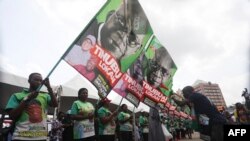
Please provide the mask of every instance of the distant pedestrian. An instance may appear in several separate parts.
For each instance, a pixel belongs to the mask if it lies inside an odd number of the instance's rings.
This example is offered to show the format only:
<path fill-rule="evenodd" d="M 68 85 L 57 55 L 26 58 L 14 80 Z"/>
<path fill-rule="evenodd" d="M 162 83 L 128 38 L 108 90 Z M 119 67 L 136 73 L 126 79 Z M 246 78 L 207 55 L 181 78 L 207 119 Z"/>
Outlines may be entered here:
<path fill-rule="evenodd" d="M 236 103 L 236 107 L 235 105 L 236 109 L 234 111 L 234 115 L 237 123 L 240 124 L 250 124 L 248 114 L 249 116 L 249 112 L 244 105 L 240 103 Z"/>

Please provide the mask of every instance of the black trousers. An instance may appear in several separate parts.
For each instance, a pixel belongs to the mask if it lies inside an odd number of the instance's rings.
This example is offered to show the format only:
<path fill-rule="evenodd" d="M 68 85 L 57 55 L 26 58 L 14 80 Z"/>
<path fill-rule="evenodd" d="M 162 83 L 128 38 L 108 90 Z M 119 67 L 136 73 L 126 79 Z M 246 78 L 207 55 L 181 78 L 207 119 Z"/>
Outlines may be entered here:
<path fill-rule="evenodd" d="M 115 141 L 115 135 L 99 135 L 99 141 Z"/>
<path fill-rule="evenodd" d="M 143 137 L 143 141 L 148 141 L 148 133 L 142 133 Z"/>
<path fill-rule="evenodd" d="M 216 125 L 212 125 L 211 128 L 211 141 L 223 141 L 224 136 L 223 132 L 224 128 L 223 130 L 223 125 L 222 124 L 218 124 Z"/>
<path fill-rule="evenodd" d="M 95 141 L 95 136 L 90 136 L 92 137 L 89 137 L 81 139 L 74 139 L 74 141 Z"/>
<path fill-rule="evenodd" d="M 132 135 L 132 131 L 120 131 L 120 141 L 132 141 L 133 140 Z"/>

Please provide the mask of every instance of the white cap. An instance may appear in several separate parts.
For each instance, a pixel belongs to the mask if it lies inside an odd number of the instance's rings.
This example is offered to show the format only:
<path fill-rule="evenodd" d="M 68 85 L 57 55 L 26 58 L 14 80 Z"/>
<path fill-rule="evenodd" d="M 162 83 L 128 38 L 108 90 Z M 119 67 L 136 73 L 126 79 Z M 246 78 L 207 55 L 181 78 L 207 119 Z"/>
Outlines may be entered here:
<path fill-rule="evenodd" d="M 96 38 L 92 35 L 87 35 L 86 39 L 87 38 L 91 40 L 90 41 L 92 42 L 92 45 L 96 44 Z"/>

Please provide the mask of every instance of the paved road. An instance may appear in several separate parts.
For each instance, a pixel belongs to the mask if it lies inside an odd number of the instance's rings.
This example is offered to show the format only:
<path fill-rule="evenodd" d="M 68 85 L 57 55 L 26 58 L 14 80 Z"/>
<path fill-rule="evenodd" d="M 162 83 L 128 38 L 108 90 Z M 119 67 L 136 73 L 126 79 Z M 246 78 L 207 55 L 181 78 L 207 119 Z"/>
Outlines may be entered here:
<path fill-rule="evenodd" d="M 178 141 L 204 141 L 200 139 L 200 134 L 198 132 L 194 132 L 192 135 L 192 139 L 182 139 Z"/>

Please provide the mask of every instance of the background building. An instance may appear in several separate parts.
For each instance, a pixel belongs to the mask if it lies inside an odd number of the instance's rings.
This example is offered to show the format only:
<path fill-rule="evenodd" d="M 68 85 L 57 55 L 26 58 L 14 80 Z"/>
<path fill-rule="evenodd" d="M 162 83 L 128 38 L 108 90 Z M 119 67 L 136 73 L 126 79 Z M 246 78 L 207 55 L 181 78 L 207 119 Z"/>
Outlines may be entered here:
<path fill-rule="evenodd" d="M 218 110 L 223 110 L 223 108 L 226 108 L 226 104 L 222 93 L 220 88 L 219 85 L 214 83 L 208 82 L 201 80 L 197 80 L 193 85 L 193 86 L 195 90 L 196 91 L 201 93 L 206 96 L 217 106 Z"/>

